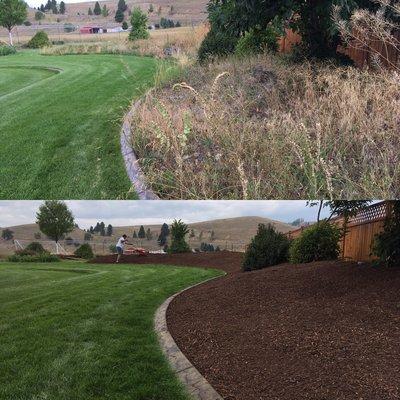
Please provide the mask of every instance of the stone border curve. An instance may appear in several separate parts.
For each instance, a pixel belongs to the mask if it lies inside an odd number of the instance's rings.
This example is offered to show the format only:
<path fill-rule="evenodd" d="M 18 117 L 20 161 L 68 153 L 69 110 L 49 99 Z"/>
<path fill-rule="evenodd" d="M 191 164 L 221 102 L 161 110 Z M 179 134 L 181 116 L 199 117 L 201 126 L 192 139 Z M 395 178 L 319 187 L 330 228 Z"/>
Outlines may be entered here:
<path fill-rule="evenodd" d="M 129 111 L 125 114 L 121 131 L 120 140 L 121 150 L 128 176 L 140 200 L 159 200 L 158 196 L 146 187 L 144 175 L 140 167 L 138 159 L 134 150 L 131 145 L 132 132 L 131 125 L 134 114 L 140 104 L 141 100 L 139 100 L 132 104 Z"/>
<path fill-rule="evenodd" d="M 178 347 L 167 327 L 166 314 L 169 305 L 179 295 L 188 290 L 220 277 L 214 277 L 198 284 L 189 287 L 168 298 L 158 309 L 155 315 L 154 322 L 155 330 L 157 334 L 159 342 L 163 352 L 179 379 L 185 386 L 190 396 L 195 400 L 224 400 L 221 396 L 190 362 Z"/>

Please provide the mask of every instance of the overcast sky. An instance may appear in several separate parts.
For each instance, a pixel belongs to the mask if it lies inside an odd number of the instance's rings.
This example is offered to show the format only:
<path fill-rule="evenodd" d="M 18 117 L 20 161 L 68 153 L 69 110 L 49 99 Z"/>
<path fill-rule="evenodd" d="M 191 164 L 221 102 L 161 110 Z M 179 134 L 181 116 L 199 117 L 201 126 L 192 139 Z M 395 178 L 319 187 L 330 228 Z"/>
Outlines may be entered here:
<path fill-rule="evenodd" d="M 67 201 L 66 203 L 73 213 L 76 221 L 81 228 L 87 228 L 99 221 L 116 226 L 160 224 L 164 222 L 169 223 L 175 218 L 179 218 L 188 223 L 198 222 L 215 219 L 245 216 L 256 216 L 265 217 L 286 222 L 291 222 L 298 218 L 303 218 L 307 221 L 312 221 L 316 219 L 317 208 L 308 208 L 305 201 Z M 37 210 L 42 201 L 0 201 L 0 227 L 5 227 L 26 224 L 35 222 Z"/>
<path fill-rule="evenodd" d="M 38 7 L 42 4 L 46 5 L 47 0 L 28 0 L 27 2 L 30 7 Z M 79 3 L 84 1 L 82 0 L 70 0 L 66 1 L 64 0 L 67 6 L 70 3 Z M 59 3 L 60 3 L 61 0 L 56 1 Z M 116 0 L 116 4 L 117 2 L 117 0 Z M 92 2 L 95 3 L 95 1 Z"/>

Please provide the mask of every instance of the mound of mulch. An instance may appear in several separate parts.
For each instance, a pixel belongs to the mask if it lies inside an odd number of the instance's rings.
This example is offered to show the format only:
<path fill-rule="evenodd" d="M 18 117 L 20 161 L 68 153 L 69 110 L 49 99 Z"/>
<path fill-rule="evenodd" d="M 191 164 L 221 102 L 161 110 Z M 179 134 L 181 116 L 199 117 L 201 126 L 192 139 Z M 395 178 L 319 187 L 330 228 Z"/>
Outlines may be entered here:
<path fill-rule="evenodd" d="M 234 400 L 301 400 L 305 399 L 322 400 L 398 400 L 400 396 L 400 269 L 378 269 L 371 266 L 340 262 L 326 262 L 303 265 L 283 265 L 249 273 L 235 273 L 194 288 L 179 295 L 170 305 L 167 315 L 168 327 L 181 350 L 225 399 Z"/>
<path fill-rule="evenodd" d="M 243 258 L 243 253 L 223 251 L 219 252 L 207 253 L 163 254 L 149 254 L 145 256 L 133 255 L 125 255 L 121 258 L 120 263 L 129 264 L 158 264 L 180 266 L 187 266 L 220 269 L 228 273 L 234 273 L 240 271 Z M 115 263 L 116 259 L 116 255 L 108 255 L 106 256 L 100 256 L 90 262 L 92 263 Z"/>

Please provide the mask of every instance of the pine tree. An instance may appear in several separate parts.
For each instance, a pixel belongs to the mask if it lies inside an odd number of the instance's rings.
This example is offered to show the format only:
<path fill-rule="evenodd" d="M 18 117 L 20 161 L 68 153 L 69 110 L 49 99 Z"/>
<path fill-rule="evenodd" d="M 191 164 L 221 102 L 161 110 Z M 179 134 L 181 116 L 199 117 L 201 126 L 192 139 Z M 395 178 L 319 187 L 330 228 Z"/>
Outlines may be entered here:
<path fill-rule="evenodd" d="M 64 1 L 61 1 L 60 4 L 59 10 L 60 14 L 65 14 L 66 10 L 66 7 Z"/>
<path fill-rule="evenodd" d="M 132 239 L 137 239 L 138 237 L 135 229 L 132 236 L 134 238 Z"/>
<path fill-rule="evenodd" d="M 123 22 L 125 17 L 124 18 L 124 14 L 121 10 L 117 9 L 115 16 L 115 18 L 114 18 L 116 22 L 121 23 Z"/>
<path fill-rule="evenodd" d="M 101 236 L 105 236 L 106 235 L 105 226 L 104 222 L 101 222 L 100 225 L 100 234 Z"/>
<path fill-rule="evenodd" d="M 101 11 L 102 13 L 100 5 L 98 1 L 96 1 L 93 12 L 94 12 L 95 15 L 101 15 Z"/>
<path fill-rule="evenodd" d="M 107 17 L 109 14 L 109 12 L 106 5 L 103 5 L 102 11 L 102 15 L 103 17 Z"/>
<path fill-rule="evenodd" d="M 149 15 L 150 14 L 154 12 L 154 9 L 153 4 L 150 4 L 148 11 Z"/>
<path fill-rule="evenodd" d="M 138 238 L 143 239 L 146 237 L 145 229 L 144 229 L 143 225 L 141 226 L 140 227 L 138 235 Z"/>
<path fill-rule="evenodd" d="M 119 0 L 118 3 L 117 9 L 123 12 L 125 12 L 127 10 L 127 6 L 125 0 Z"/>
<path fill-rule="evenodd" d="M 88 11 L 88 15 L 90 16 L 94 15 L 93 14 L 91 7 L 89 7 Z"/>
<path fill-rule="evenodd" d="M 151 231 L 150 228 L 148 228 L 146 234 L 147 241 L 148 239 L 149 241 L 152 240 L 153 236 Z"/>
<path fill-rule="evenodd" d="M 149 37 L 149 34 L 147 26 L 148 22 L 148 16 L 137 6 L 133 11 L 131 17 L 131 23 L 132 27 L 129 36 L 129 40 L 146 39 Z"/>
<path fill-rule="evenodd" d="M 111 224 L 110 223 L 107 227 L 107 230 L 106 235 L 108 236 L 112 236 L 113 232 L 113 228 Z"/>

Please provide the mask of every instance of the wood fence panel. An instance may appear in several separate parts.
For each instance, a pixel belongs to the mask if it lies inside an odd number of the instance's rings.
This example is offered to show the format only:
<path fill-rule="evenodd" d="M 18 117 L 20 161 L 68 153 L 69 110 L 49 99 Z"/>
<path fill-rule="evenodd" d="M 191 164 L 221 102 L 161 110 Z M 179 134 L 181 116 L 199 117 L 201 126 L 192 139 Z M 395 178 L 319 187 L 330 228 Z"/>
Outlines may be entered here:
<path fill-rule="evenodd" d="M 359 68 L 363 68 L 374 63 L 374 55 L 380 55 L 379 59 L 382 65 L 387 68 L 393 67 L 393 65 L 398 66 L 400 63 L 400 52 L 394 45 L 386 45 L 382 40 L 372 40 L 366 45 L 362 45 L 356 40 L 352 40 L 348 47 L 340 46 L 338 48 L 338 52 L 347 55 Z M 301 42 L 301 36 L 290 29 L 287 29 L 284 37 L 279 38 L 279 51 L 282 53 L 290 53 L 292 50 L 294 45 Z M 400 31 L 396 31 L 393 35 L 397 41 L 400 41 Z"/>
<path fill-rule="evenodd" d="M 392 202 L 379 202 L 361 211 L 354 217 L 349 220 L 346 231 L 346 235 L 340 241 L 341 257 L 348 260 L 365 262 L 373 260 L 377 258 L 371 254 L 374 240 L 376 235 L 383 231 L 386 216 L 392 212 Z M 286 234 L 291 239 L 297 239 L 307 227 L 302 227 Z M 341 228 L 343 228 L 344 218 L 331 219 L 331 222 Z"/>

